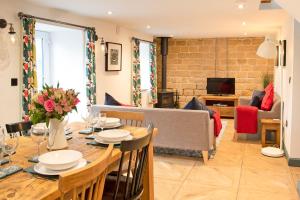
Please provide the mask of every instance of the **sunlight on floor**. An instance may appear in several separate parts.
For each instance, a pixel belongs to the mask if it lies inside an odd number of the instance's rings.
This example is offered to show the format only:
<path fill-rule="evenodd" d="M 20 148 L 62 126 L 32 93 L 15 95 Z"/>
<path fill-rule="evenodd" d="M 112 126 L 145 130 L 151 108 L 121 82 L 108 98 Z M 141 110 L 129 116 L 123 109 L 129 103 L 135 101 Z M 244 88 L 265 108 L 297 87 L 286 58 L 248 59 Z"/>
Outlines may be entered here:
<path fill-rule="evenodd" d="M 227 200 L 294 200 L 298 199 L 296 188 L 296 181 L 300 176 L 300 168 L 296 168 L 288 167 L 287 162 L 285 158 L 272 158 L 266 157 L 260 154 L 261 145 L 258 143 L 243 141 L 233 142 L 232 139 L 234 131 L 233 124 L 233 120 L 229 120 L 224 135 L 213 159 L 209 160 L 208 164 L 204 166 L 201 158 L 188 158 L 173 156 L 155 156 L 154 165 L 155 189 L 155 200 L 162 200 L 174 199 L 183 200 L 218 200 L 222 199 Z"/>

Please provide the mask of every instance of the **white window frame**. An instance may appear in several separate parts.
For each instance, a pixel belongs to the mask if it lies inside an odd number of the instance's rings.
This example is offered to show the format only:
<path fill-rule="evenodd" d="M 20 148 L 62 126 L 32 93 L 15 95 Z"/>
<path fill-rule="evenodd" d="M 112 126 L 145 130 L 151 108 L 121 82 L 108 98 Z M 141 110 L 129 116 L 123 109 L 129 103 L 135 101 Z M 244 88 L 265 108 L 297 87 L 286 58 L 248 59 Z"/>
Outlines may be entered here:
<path fill-rule="evenodd" d="M 141 90 L 144 91 L 149 91 L 151 88 L 151 84 L 150 79 L 151 71 L 150 54 L 150 43 L 148 42 L 140 41 L 140 67 L 141 85 Z M 148 50 L 148 52 L 144 52 L 144 50 Z M 146 79 L 148 80 L 145 80 Z"/>
<path fill-rule="evenodd" d="M 51 65 L 50 61 L 51 55 L 51 35 L 49 32 L 41 31 L 36 30 L 36 36 L 35 34 L 36 40 L 41 38 L 42 44 L 42 83 L 39 82 L 38 85 L 39 89 L 46 83 L 51 83 Z M 37 65 L 40 63 L 36 63 Z"/>

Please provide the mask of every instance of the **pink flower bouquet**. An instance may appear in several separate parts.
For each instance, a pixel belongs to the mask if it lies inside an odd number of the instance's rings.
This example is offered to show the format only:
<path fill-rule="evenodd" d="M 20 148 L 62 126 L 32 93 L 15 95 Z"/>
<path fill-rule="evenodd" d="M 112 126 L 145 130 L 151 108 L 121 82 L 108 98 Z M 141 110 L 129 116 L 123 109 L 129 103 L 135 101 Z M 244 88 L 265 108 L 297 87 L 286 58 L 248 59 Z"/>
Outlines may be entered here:
<path fill-rule="evenodd" d="M 48 124 L 50 119 L 54 118 L 59 120 L 63 120 L 66 115 L 74 110 L 78 111 L 76 105 L 80 102 L 78 98 L 78 94 L 72 89 L 64 90 L 58 86 L 55 88 L 51 86 L 45 85 L 43 88 L 43 90 L 33 96 L 30 106 L 29 111 L 30 118 L 33 124 L 45 122 Z"/>

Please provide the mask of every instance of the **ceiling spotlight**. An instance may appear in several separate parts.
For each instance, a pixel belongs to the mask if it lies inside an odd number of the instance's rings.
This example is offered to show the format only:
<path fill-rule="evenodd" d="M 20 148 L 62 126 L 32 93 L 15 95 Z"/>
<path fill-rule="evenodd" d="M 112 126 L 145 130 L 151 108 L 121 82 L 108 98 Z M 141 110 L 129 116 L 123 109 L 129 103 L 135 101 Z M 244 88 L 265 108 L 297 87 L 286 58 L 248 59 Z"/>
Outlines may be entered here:
<path fill-rule="evenodd" d="M 149 25 L 147 25 L 146 28 L 149 29 L 152 27 Z"/>
<path fill-rule="evenodd" d="M 246 21 L 242 22 L 242 26 L 246 26 L 246 22 L 244 22 Z"/>
<path fill-rule="evenodd" d="M 108 15 L 112 15 L 112 11 L 108 11 L 107 13 Z"/>
<path fill-rule="evenodd" d="M 241 3 L 239 4 L 238 5 L 239 10 L 240 9 L 244 9 L 244 5 L 245 4 Z"/>
<path fill-rule="evenodd" d="M 238 9 L 243 10 L 245 8 L 246 4 L 246 0 L 237 0 L 235 3 Z"/>

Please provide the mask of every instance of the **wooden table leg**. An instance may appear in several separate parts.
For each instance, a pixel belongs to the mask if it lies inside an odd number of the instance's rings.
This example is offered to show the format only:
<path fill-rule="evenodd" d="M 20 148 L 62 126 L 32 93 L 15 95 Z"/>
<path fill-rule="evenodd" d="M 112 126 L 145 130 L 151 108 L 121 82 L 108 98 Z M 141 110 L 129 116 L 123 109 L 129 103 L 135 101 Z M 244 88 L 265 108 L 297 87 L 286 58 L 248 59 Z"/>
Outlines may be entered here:
<path fill-rule="evenodd" d="M 262 125 L 261 137 L 261 141 L 262 147 L 265 147 L 266 145 L 266 129 L 264 125 Z"/>
<path fill-rule="evenodd" d="M 153 145 L 152 140 L 151 143 L 149 145 L 148 155 L 147 156 L 148 160 L 145 172 L 145 177 L 144 175 L 143 183 L 144 191 L 142 196 L 142 200 L 154 200 L 154 183 L 153 166 Z"/>

